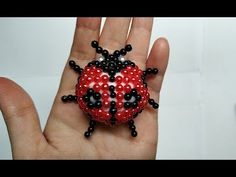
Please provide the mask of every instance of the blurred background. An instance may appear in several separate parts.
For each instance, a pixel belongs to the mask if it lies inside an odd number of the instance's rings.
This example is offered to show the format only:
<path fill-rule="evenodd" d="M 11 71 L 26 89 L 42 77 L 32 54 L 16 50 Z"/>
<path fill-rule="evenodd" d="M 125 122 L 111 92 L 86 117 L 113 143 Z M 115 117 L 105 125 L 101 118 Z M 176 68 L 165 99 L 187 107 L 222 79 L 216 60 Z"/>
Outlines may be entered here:
<path fill-rule="evenodd" d="M 162 36 L 168 38 L 171 49 L 170 60 L 161 95 L 159 114 L 159 141 L 157 155 L 156 159 L 236 159 L 236 18 L 155 18 L 151 42 L 151 46 L 155 39 Z M 0 76 L 9 77 L 15 81 L 20 85 L 30 94 L 34 101 L 39 113 L 42 127 L 44 127 L 55 95 L 58 87 L 62 71 L 69 54 L 75 26 L 76 18 L 0 18 Z M 0 116 L 0 159 L 11 159 L 11 150 L 6 127 L 1 114 Z"/>

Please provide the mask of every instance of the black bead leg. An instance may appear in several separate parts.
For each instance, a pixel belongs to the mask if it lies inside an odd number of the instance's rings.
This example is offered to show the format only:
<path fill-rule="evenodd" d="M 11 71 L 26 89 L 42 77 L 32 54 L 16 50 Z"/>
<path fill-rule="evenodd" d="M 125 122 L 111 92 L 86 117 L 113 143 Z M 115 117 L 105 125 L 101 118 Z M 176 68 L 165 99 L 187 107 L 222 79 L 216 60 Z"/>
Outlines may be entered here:
<path fill-rule="evenodd" d="M 62 102 L 76 102 L 77 104 L 77 96 L 75 95 L 69 95 L 67 96 L 65 95 L 61 97 Z"/>
<path fill-rule="evenodd" d="M 96 123 L 96 121 L 92 120 L 90 120 L 88 129 L 87 130 L 84 134 L 85 137 L 88 138 L 91 136 L 95 129 Z"/>
<path fill-rule="evenodd" d="M 135 127 L 134 122 L 135 121 L 131 120 L 128 122 L 129 128 L 131 131 L 131 135 L 132 137 L 136 137 L 138 134 L 136 130 L 136 125 Z"/>

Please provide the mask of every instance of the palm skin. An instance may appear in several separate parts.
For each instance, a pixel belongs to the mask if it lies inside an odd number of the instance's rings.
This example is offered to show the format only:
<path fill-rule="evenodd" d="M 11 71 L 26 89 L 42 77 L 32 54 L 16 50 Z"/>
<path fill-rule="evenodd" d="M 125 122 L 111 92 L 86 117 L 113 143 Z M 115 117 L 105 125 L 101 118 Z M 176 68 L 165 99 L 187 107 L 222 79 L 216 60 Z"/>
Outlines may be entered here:
<path fill-rule="evenodd" d="M 62 95 L 74 94 L 78 75 L 69 68 L 67 61 L 64 71 L 62 75 L 61 83 L 52 108 L 44 131 L 41 130 L 37 113 L 30 96 L 19 86 L 11 80 L 4 78 L 0 78 L 0 108 L 7 126 L 11 142 L 13 158 L 16 159 L 155 159 L 156 155 L 158 130 L 157 121 L 157 111 L 148 105 L 145 109 L 135 120 L 135 124 L 139 135 L 135 138 L 131 137 L 129 129 L 127 124 L 111 127 L 98 124 L 92 136 L 88 140 L 83 136 L 88 126 L 88 119 L 80 109 L 77 104 L 71 103 L 64 103 L 60 100 Z M 128 32 L 129 26 L 131 22 L 131 18 L 107 18 L 101 34 L 100 31 L 101 18 L 78 18 L 75 33 L 74 40 L 69 59 L 73 58 L 79 65 L 83 67 L 92 59 L 96 57 L 96 53 L 90 46 L 91 40 L 98 40 L 101 46 L 111 51 L 122 48 L 127 42 L 133 45 L 133 51 L 126 57 L 132 59 L 143 70 L 147 67 L 157 67 L 159 71 L 158 75 L 148 78 L 147 82 L 151 98 L 159 102 L 159 96 L 164 75 L 167 66 L 169 54 L 169 47 L 166 39 L 160 38 L 156 40 L 148 57 L 148 51 L 153 19 L 151 18 L 133 18 L 130 32 Z"/>

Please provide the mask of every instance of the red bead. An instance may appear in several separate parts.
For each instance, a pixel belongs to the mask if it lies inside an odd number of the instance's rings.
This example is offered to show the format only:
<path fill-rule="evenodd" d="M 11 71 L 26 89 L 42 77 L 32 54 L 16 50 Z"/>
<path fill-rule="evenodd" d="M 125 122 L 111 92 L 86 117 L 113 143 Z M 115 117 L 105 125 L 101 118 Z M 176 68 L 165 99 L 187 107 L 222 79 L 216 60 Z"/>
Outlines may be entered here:
<path fill-rule="evenodd" d="M 103 118 L 106 120 L 110 119 L 110 114 L 107 112 L 103 112 Z"/>
<path fill-rule="evenodd" d="M 122 91 L 123 90 L 123 86 L 120 84 L 116 86 L 116 90 L 118 91 Z"/>
<path fill-rule="evenodd" d="M 84 109 L 88 106 L 82 101 L 80 102 L 79 103 L 80 108 L 81 106 L 81 109 Z"/>
<path fill-rule="evenodd" d="M 131 66 L 127 66 L 127 69 L 130 70 L 133 68 Z"/>
<path fill-rule="evenodd" d="M 132 77 L 131 80 L 132 82 L 136 82 L 136 78 L 134 77 Z"/>
<path fill-rule="evenodd" d="M 128 83 L 130 79 L 128 78 L 130 77 L 124 77 L 123 80 L 123 82 Z"/>
<path fill-rule="evenodd" d="M 101 87 L 100 86 L 99 84 L 94 84 L 93 89 L 97 92 L 99 92 Z"/>
<path fill-rule="evenodd" d="M 140 84 L 136 84 L 136 88 L 139 92 L 141 85 Z"/>
<path fill-rule="evenodd" d="M 122 112 L 118 112 L 116 115 L 116 117 L 118 120 L 122 120 L 123 116 L 123 113 Z"/>
<path fill-rule="evenodd" d="M 102 80 L 101 79 L 99 76 L 96 76 L 94 79 L 95 82 L 98 83 Z"/>
<path fill-rule="evenodd" d="M 123 102 L 122 101 L 118 101 L 117 103 L 117 107 L 118 109 L 123 108 Z"/>
<path fill-rule="evenodd" d="M 102 87 L 103 90 L 108 90 L 109 87 L 108 84 L 103 84 Z"/>
<path fill-rule="evenodd" d="M 109 93 L 107 91 L 103 91 L 102 96 L 103 99 L 108 99 L 109 97 Z"/>
<path fill-rule="evenodd" d="M 104 108 L 109 108 L 109 102 L 110 101 L 106 100 L 102 102 L 104 103 L 103 104 Z"/>
<path fill-rule="evenodd" d="M 129 93 L 131 90 L 131 86 L 129 85 L 125 85 L 124 88 L 125 93 Z"/>
<path fill-rule="evenodd" d="M 109 79 L 110 78 L 106 75 L 103 75 L 102 77 L 102 81 L 103 83 L 107 83 Z"/>
<path fill-rule="evenodd" d="M 90 82 L 92 81 L 92 77 L 88 76 L 90 77 L 87 77 L 87 81 Z"/>
<path fill-rule="evenodd" d="M 85 72 L 89 72 L 91 69 L 89 67 L 85 67 L 84 70 Z"/>
<path fill-rule="evenodd" d="M 102 116 L 103 110 L 101 109 L 100 108 L 97 112 L 97 116 L 100 117 Z"/>
<path fill-rule="evenodd" d="M 89 112 L 89 108 L 86 106 L 84 109 L 84 110 L 87 114 Z"/>
<path fill-rule="evenodd" d="M 95 70 L 96 74 L 100 74 L 102 71 L 101 69 L 97 69 Z"/>
<path fill-rule="evenodd" d="M 121 76 L 117 76 L 115 80 L 117 84 L 121 83 L 122 81 L 122 77 Z"/>
<path fill-rule="evenodd" d="M 119 100 L 122 100 L 124 97 L 123 93 L 121 92 L 117 92 L 116 98 Z"/>
<path fill-rule="evenodd" d="M 128 74 L 128 71 L 126 70 L 122 70 L 121 73 L 124 74 Z"/>
<path fill-rule="evenodd" d="M 79 96 L 81 96 L 85 94 L 86 92 L 86 90 L 84 89 L 80 89 L 78 93 Z"/>
<path fill-rule="evenodd" d="M 87 89 L 89 86 L 86 84 L 82 84 L 82 89 Z"/>

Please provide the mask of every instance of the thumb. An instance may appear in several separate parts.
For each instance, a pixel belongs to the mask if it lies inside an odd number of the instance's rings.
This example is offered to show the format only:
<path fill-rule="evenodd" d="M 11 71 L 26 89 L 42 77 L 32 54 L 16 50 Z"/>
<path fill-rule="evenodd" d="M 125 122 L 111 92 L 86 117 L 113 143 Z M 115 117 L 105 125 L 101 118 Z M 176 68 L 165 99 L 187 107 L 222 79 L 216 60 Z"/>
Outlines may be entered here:
<path fill-rule="evenodd" d="M 14 82 L 6 78 L 0 77 L 0 109 L 3 115 L 7 127 L 13 153 L 13 158 L 23 158 L 32 157 L 38 150 L 45 140 L 40 125 L 38 116 L 35 108 L 33 102 L 28 94 L 18 85 Z"/>

